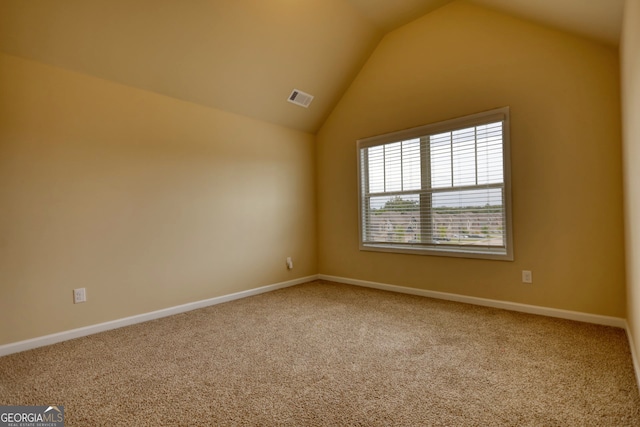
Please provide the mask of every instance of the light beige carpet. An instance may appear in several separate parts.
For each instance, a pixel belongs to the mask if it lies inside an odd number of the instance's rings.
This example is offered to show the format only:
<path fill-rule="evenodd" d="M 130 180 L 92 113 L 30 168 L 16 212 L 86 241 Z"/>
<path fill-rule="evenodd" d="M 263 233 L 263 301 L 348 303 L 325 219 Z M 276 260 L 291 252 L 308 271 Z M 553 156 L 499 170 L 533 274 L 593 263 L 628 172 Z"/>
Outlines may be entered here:
<path fill-rule="evenodd" d="M 319 281 L 0 358 L 0 404 L 64 404 L 67 426 L 344 425 L 373 426 L 403 425 L 466 426 L 640 426 L 640 402 L 627 341 L 624 330 Z"/>

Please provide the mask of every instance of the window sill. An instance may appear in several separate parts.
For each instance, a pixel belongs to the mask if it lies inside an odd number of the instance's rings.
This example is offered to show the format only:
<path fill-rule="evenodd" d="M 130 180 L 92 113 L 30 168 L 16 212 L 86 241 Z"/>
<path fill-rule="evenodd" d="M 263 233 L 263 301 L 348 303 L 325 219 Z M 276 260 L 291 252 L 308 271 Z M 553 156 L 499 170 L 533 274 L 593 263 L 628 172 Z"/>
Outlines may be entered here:
<path fill-rule="evenodd" d="M 478 248 L 474 250 L 472 247 L 440 248 L 436 246 L 431 246 L 397 245 L 391 245 L 380 243 L 364 243 L 360 244 L 360 251 L 382 252 L 431 256 L 454 257 L 460 258 L 481 259 L 508 261 L 514 261 L 513 254 L 508 252 L 503 249 L 493 250 L 488 250 L 485 248 Z"/>

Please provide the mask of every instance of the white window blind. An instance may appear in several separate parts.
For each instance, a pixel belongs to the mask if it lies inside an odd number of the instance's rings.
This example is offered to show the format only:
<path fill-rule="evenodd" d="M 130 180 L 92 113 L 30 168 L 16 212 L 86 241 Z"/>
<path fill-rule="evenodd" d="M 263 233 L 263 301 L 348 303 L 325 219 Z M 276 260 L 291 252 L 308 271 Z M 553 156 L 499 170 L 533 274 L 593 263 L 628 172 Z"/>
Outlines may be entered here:
<path fill-rule="evenodd" d="M 502 108 L 486 112 L 358 141 L 360 196 L 360 244 L 362 249 L 501 259 L 512 259 L 509 169 L 509 108 Z"/>

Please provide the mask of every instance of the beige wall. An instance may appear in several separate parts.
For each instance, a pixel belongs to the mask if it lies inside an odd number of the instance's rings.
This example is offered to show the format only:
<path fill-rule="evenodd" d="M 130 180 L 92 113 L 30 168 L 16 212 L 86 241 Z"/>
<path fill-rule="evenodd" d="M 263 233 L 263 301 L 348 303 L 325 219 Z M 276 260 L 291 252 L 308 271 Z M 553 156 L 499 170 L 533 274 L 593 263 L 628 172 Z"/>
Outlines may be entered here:
<path fill-rule="evenodd" d="M 640 226 L 635 222 L 640 216 L 640 78 L 640 0 L 626 0 L 621 47 L 622 79 L 623 125 L 624 170 L 625 188 L 625 213 L 627 276 L 627 307 L 628 322 L 635 346 L 636 354 L 640 354 L 640 291 Z"/>
<path fill-rule="evenodd" d="M 208 108 L 1 54 L 0 59 L 0 333 L 0 345 L 310 275 L 316 273 L 314 136 Z M 87 287 L 88 303 L 72 305 L 72 288 Z M 285 266 L 285 256 L 294 257 L 295 269 L 289 273 Z"/>
<path fill-rule="evenodd" d="M 455 2 L 386 35 L 317 136 L 318 175 L 319 271 L 323 274 L 597 314 L 625 317 L 625 284 L 623 234 L 619 68 L 617 50 L 590 41 L 512 18 L 465 2 Z M 509 262 L 366 252 L 358 251 L 356 148 L 357 139 L 504 106 L 511 106 L 513 213 L 515 262 Z M 521 285 L 522 269 L 533 270 L 534 285 Z"/>

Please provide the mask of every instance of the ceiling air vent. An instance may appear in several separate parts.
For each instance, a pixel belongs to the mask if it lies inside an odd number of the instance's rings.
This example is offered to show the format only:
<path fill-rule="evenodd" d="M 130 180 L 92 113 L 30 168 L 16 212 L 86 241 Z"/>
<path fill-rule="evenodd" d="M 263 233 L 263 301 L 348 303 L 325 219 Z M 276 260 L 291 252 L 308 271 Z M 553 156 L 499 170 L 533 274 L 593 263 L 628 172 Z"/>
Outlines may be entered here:
<path fill-rule="evenodd" d="M 288 98 L 288 101 L 295 104 L 303 107 L 308 108 L 314 97 L 311 95 L 296 89 L 294 89 Z"/>

